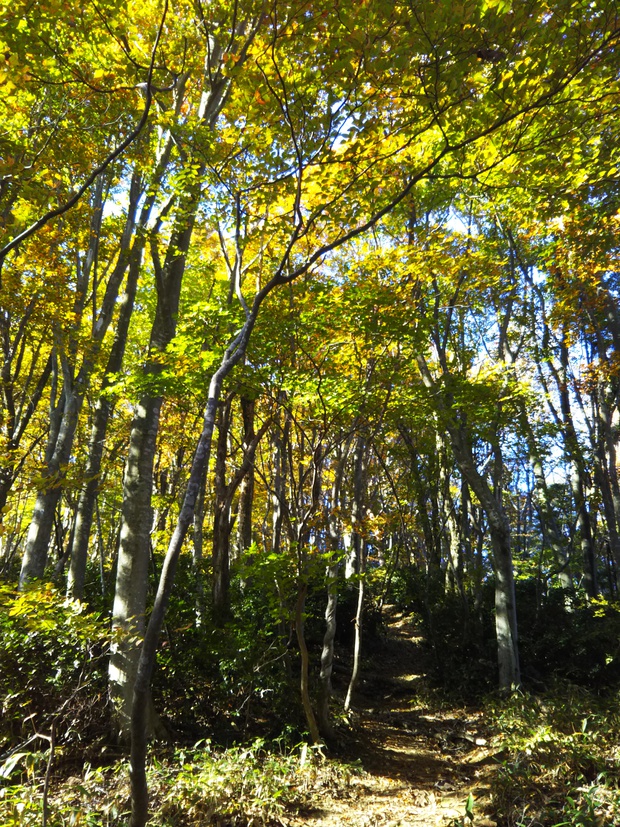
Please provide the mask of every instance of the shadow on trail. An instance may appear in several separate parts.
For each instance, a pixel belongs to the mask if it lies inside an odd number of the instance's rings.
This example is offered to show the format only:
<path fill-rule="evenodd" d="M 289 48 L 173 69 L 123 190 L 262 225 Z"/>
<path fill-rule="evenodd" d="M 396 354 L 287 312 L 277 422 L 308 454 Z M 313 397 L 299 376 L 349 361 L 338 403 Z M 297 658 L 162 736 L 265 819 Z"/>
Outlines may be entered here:
<path fill-rule="evenodd" d="M 355 734 L 348 737 L 340 756 L 346 761 L 357 760 L 367 775 L 352 788 L 348 804 L 336 816 L 333 800 L 325 810 L 321 801 L 311 820 L 317 824 L 384 825 L 402 824 L 415 825 L 442 825 L 452 823 L 464 814 L 464 802 L 472 790 L 481 804 L 487 796 L 494 763 L 492 750 L 487 747 L 488 734 L 480 711 L 435 702 L 426 682 L 428 655 L 416 623 L 388 607 L 386 612 L 387 630 L 384 640 L 373 645 L 354 696 L 351 716 Z"/>

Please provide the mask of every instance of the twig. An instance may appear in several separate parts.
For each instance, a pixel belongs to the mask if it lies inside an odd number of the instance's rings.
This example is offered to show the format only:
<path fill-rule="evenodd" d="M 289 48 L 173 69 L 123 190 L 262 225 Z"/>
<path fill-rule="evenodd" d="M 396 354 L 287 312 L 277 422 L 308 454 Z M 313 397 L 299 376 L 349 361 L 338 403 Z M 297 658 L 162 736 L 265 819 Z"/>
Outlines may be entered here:
<path fill-rule="evenodd" d="M 43 791 L 43 799 L 42 803 L 43 807 L 42 823 L 42 827 L 47 827 L 48 813 L 48 796 L 52 765 L 55 753 L 56 739 L 56 717 L 52 720 L 51 733 L 49 738 L 50 748 L 50 753 L 48 758 Z"/>

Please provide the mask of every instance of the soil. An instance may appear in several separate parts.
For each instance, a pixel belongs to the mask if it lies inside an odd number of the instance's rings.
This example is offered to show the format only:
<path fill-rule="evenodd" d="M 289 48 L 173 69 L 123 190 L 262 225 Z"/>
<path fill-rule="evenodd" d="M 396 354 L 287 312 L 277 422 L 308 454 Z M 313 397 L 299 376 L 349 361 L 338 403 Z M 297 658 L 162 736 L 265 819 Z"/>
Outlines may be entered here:
<path fill-rule="evenodd" d="M 356 761 L 363 771 L 353 774 L 346 792 L 330 790 L 328 784 L 310 812 L 286 821 L 287 827 L 413 827 L 417 825 L 454 827 L 466 824 L 476 827 L 495 827 L 489 795 L 499 752 L 479 710 L 443 705 L 434 700 L 426 682 L 425 665 L 427 657 L 418 629 L 412 620 L 387 608 L 387 638 L 364 672 L 354 699 L 352 717 L 357 737 L 343 746 L 343 761 Z M 474 799 L 473 820 L 466 814 L 466 803 L 470 793 Z"/>

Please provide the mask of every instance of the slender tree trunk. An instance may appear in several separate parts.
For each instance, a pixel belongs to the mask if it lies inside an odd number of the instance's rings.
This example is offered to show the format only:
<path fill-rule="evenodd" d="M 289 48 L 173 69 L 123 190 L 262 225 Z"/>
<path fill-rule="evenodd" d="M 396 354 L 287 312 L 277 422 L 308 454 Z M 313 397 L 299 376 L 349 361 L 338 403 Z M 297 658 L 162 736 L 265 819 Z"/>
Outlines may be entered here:
<path fill-rule="evenodd" d="M 32 362 L 28 378 L 23 382 L 20 393 L 16 394 L 15 385 L 19 375 L 21 362 L 19 354 L 23 352 L 25 323 L 29 314 L 25 315 L 15 336 L 11 337 L 11 315 L 0 308 L 0 339 L 2 350 L 2 365 L 0 369 L 0 390 L 5 410 L 2 425 L 4 436 L 4 454 L 0 459 L 0 514 L 3 513 L 13 486 L 20 474 L 28 455 L 34 448 L 38 441 L 36 437 L 30 441 L 29 449 L 22 450 L 22 456 L 18 459 L 18 453 L 30 422 L 40 402 L 48 383 L 54 363 L 54 354 L 50 353 L 36 382 L 33 387 L 35 365 L 39 359 L 43 335 L 38 346 L 32 349 Z"/>
<path fill-rule="evenodd" d="M 134 681 L 137 673 L 147 596 L 150 541 L 153 517 L 151 505 L 154 462 L 162 401 L 161 397 L 145 393 L 139 401 L 133 423 L 123 485 L 122 525 L 118 559 L 112 627 L 122 633 L 112 651 L 109 670 L 110 692 L 116 711 L 116 726 L 119 740 L 128 740 Z M 162 365 L 155 357 L 164 352 L 175 335 L 181 288 L 200 195 L 200 187 L 195 181 L 177 202 L 177 212 L 163 265 L 160 261 L 157 245 L 158 224 L 150 241 L 157 292 L 157 303 L 150 337 L 149 358 L 143 370 L 147 383 L 161 373 Z"/>
<path fill-rule="evenodd" d="M 570 484 L 577 515 L 577 524 L 579 531 L 583 565 L 583 580 L 586 594 L 589 599 L 595 598 L 598 594 L 598 582 L 595 545 L 593 537 L 590 513 L 587 505 L 584 480 L 584 473 L 579 461 L 575 458 L 571 461 L 570 476 Z"/>
<path fill-rule="evenodd" d="M 327 586 L 327 597 L 325 613 L 325 629 L 321 654 L 317 711 L 317 717 L 320 731 L 327 740 L 331 740 L 333 736 L 333 728 L 330 715 L 330 702 L 332 695 L 332 678 L 334 655 L 334 644 L 337 625 L 338 581 L 339 566 L 337 560 L 328 565 L 326 574 Z M 337 553 L 337 549 L 332 549 L 332 561 Z"/>
<path fill-rule="evenodd" d="M 482 610 L 483 588 L 485 574 L 484 555 L 485 541 L 487 534 L 484 517 L 485 517 L 484 509 L 475 505 L 470 502 L 470 509 L 471 523 L 475 537 L 475 541 L 472 545 L 472 590 L 474 598 L 474 606 L 479 615 Z"/>
<path fill-rule="evenodd" d="M 66 472 L 71 456 L 79 416 L 86 393 L 89 387 L 96 358 L 112 319 L 118 293 L 128 265 L 128 249 L 133 230 L 138 194 L 137 179 L 134 175 L 131 188 L 129 210 L 120 244 L 118 259 L 108 279 L 97 318 L 93 328 L 90 346 L 85 350 L 80 368 L 76 369 L 79 322 L 67 337 L 58 333 L 58 353 L 62 368 L 63 382 L 62 403 L 54 412 L 59 424 L 50 430 L 43 486 L 38 494 L 27 538 L 20 577 L 20 585 L 33 578 L 41 578 L 44 573 L 53 526 L 54 513 L 63 489 Z M 81 319 L 85 307 L 91 274 L 96 272 L 94 267 L 98 254 L 103 208 L 103 193 L 104 181 L 102 177 L 96 185 L 90 231 L 90 243 L 83 263 L 76 259 L 76 288 L 72 311 L 77 320 Z"/>
<path fill-rule="evenodd" d="M 253 432 L 244 446 L 243 461 L 227 484 L 225 480 L 227 447 L 231 418 L 231 407 L 233 396 L 232 392 L 220 407 L 219 430 L 216 454 L 215 473 L 215 506 L 213 536 L 213 567 L 214 571 L 213 590 L 213 605 L 216 623 L 224 621 L 230 612 L 229 594 L 230 576 L 230 539 L 232 527 L 230 516 L 233 499 L 241 483 L 253 469 L 256 450 L 260 441 L 270 425 L 269 419 L 264 422 L 258 432 Z"/>
<path fill-rule="evenodd" d="M 440 535 L 436 532 L 437 520 L 432 507 L 437 504 L 437 498 L 426 480 L 436 477 L 429 469 L 425 476 L 423 470 L 423 461 L 419 454 L 412 436 L 408 429 L 401 426 L 400 433 L 409 451 L 411 459 L 411 471 L 414 482 L 415 499 L 417 508 L 417 518 L 420 523 L 424 540 L 424 549 L 425 571 L 427 576 L 438 575 L 441 569 Z M 429 517 L 429 505 L 432 511 Z"/>
<path fill-rule="evenodd" d="M 340 522 L 338 516 L 341 498 L 342 481 L 348 453 L 348 444 L 340 452 L 337 462 L 332 488 L 331 507 L 327 518 L 330 556 L 326 571 L 327 600 L 325 614 L 325 629 L 322 646 L 317 711 L 317 716 L 320 733 L 328 740 L 333 739 L 333 729 L 330 717 L 330 703 L 332 692 L 331 678 L 333 667 L 338 595 L 338 579 L 341 538 Z"/>
<path fill-rule="evenodd" d="M 146 778 L 146 759 L 149 730 L 149 720 L 148 716 L 151 680 L 156 660 L 158 643 L 173 585 L 178 560 L 186 534 L 193 520 L 195 507 L 202 480 L 208 467 L 217 410 L 223 381 L 243 357 L 262 302 L 278 282 L 272 279 L 255 298 L 252 308 L 241 331 L 226 350 L 220 366 L 211 379 L 202 432 L 198 441 L 182 506 L 163 564 L 154 604 L 139 655 L 138 667 L 134 685 L 131 712 L 131 787 L 132 813 L 130 827 L 145 827 L 148 815 L 148 790 Z M 257 444 L 268 424 L 255 438 Z"/>
<path fill-rule="evenodd" d="M 609 411 L 601 410 L 599 405 L 599 414 L 597 418 L 597 432 L 594 471 L 596 484 L 600 491 L 608 537 L 609 549 L 615 564 L 616 570 L 620 570 L 620 541 L 618 515 L 616 508 L 616 498 L 614 488 L 614 475 L 617 483 L 617 473 L 615 468 L 608 462 L 607 445 L 614 442 L 606 435 L 609 430 Z M 612 455 L 612 461 L 615 462 L 615 450 Z M 614 587 L 614 591 L 617 590 L 617 582 Z"/>
<path fill-rule="evenodd" d="M 620 445 L 620 386 L 617 391 L 617 398 L 615 410 L 609 407 L 605 417 L 604 434 L 606 465 L 608 471 L 612 493 L 612 497 L 616 522 L 617 533 L 620 535 L 620 461 L 618 449 Z M 620 574 L 620 559 L 616 563 L 616 569 Z"/>
<path fill-rule="evenodd" d="M 454 425 L 448 426 L 454 452 L 459 468 L 482 505 L 486 513 L 490 530 L 495 578 L 495 614 L 500 690 L 507 691 L 520 685 L 520 674 L 518 644 L 515 586 L 512 557 L 510 524 L 501 503 L 491 490 L 486 480 L 477 469 L 473 459 L 465 428 Z"/>
<path fill-rule="evenodd" d="M 114 403 L 109 394 L 109 388 L 114 376 L 121 370 L 141 267 L 144 241 L 141 237 L 136 243 L 132 251 L 127 282 L 123 296 L 114 340 L 108 361 L 105 375 L 100 394 L 95 410 L 89 446 L 88 460 L 85 471 L 85 482 L 80 493 L 76 518 L 76 527 L 71 552 L 71 560 L 67 588 L 68 596 L 82 600 L 88 554 L 88 547 L 99 486 L 106 434 Z"/>
<path fill-rule="evenodd" d="M 607 294 L 606 299 L 607 308 L 605 313 L 606 335 L 602 331 L 597 314 L 590 310 L 588 314 L 596 335 L 596 348 L 599 360 L 598 376 L 594 398 L 594 438 L 596 483 L 601 491 L 609 545 L 614 564 L 613 569 L 610 574 L 615 592 L 618 588 L 618 583 L 614 580 L 620 570 L 620 482 L 618 472 L 619 468 L 617 450 L 620 432 L 620 379 L 614 367 L 614 358 L 620 344 L 620 318 L 616 299 Z M 611 333 L 611 344 L 608 338 Z"/>
<path fill-rule="evenodd" d="M 144 622 L 146 599 L 146 580 L 140 574 L 148 567 L 153 467 L 161 404 L 161 399 L 147 394 L 139 403 L 130 441 L 123 496 L 123 522 L 117 572 L 117 585 L 119 596 L 114 605 L 113 628 L 123 629 L 129 624 L 141 626 Z M 151 238 L 151 253 L 157 291 L 157 303 L 150 341 L 150 354 L 162 354 L 175 334 L 181 287 L 201 194 L 201 185 L 206 163 L 190 154 L 183 161 L 187 170 L 192 170 L 187 188 L 178 198 L 175 205 L 176 213 L 163 265 L 158 250 L 158 234 L 165 215 L 160 216 Z M 204 88 L 196 117 L 206 129 L 213 128 L 231 88 L 232 79 L 222 75 L 224 48 L 214 39 L 210 39 L 204 59 Z M 135 638 L 124 636 L 113 655 L 110 667 L 110 680 L 112 695 L 118 701 L 120 734 L 126 730 L 128 708 L 131 704 L 134 683 L 140 657 L 140 647 Z M 243 39 L 236 66 L 240 67 L 247 57 L 247 51 L 258 28 L 258 21 L 248 32 L 243 24 L 228 43 L 231 47 L 238 33 Z M 144 803 L 145 786 L 138 782 L 134 789 L 132 824 L 142 824 L 146 818 Z M 155 648 L 147 656 L 145 693 L 142 699 L 145 717 L 140 720 L 145 729 L 141 736 L 147 737 L 148 688 L 155 652 Z M 140 575 L 134 583 L 134 593 L 128 601 L 126 576 L 135 568 Z M 177 115 L 183 103 L 183 88 L 186 78 L 176 86 Z M 198 487 L 191 497 L 191 509 L 183 518 L 183 537 L 187 529 L 185 518 L 192 518 Z M 154 375 L 162 369 L 156 360 L 146 365 L 145 376 Z M 221 385 L 221 372 L 217 370 L 218 383 L 215 405 L 218 401 Z M 159 163 L 164 169 L 169 159 L 164 154 Z M 135 607 L 134 622 L 126 612 Z M 230 365 L 228 350 L 222 364 Z M 212 428 L 211 422 L 208 441 L 210 451 Z M 147 530 L 141 522 L 144 518 L 149 520 Z M 132 723 L 132 744 L 136 733 Z M 160 629 L 154 635 L 155 647 Z"/>
<path fill-rule="evenodd" d="M 226 468 L 227 450 L 231 419 L 232 394 L 229 394 L 226 400 L 220 404 L 218 414 L 218 434 L 215 457 L 215 492 L 212 557 L 213 563 L 213 577 L 212 590 L 214 617 L 219 624 L 228 617 L 230 609 L 229 600 L 230 570 L 230 536 L 231 532 L 230 511 L 230 504 L 226 482 Z"/>
<path fill-rule="evenodd" d="M 445 419 L 445 426 L 449 436 L 453 452 L 461 473 L 481 504 L 488 519 L 492 545 L 495 580 L 495 612 L 499 678 L 499 686 L 502 691 L 508 691 L 520 685 L 520 676 L 515 587 L 512 557 L 510 524 L 501 501 L 501 490 L 499 486 L 501 474 L 501 454 L 497 440 L 494 449 L 496 465 L 495 474 L 497 491 L 493 492 L 484 476 L 479 472 L 473 457 L 469 434 L 465 420 L 454 407 L 454 399 L 449 389 L 440 394 L 423 354 L 418 354 L 417 361 L 422 379 L 427 389 L 436 391 L 436 401 Z M 443 365 L 444 374 L 448 373 L 444 354 Z"/>
<path fill-rule="evenodd" d="M 360 673 L 362 646 L 363 615 L 365 588 L 366 541 L 361 541 L 359 545 L 359 551 L 360 555 L 359 564 L 358 596 L 355 619 L 355 634 L 353 656 L 353 665 L 352 672 L 344 704 L 344 711 L 347 712 L 350 710 L 353 695 Z"/>
<path fill-rule="evenodd" d="M 359 435 L 356 442 L 354 457 L 354 486 L 352 508 L 352 542 L 355 553 L 356 565 L 356 572 L 359 578 L 358 585 L 358 597 L 355 620 L 354 659 L 352 672 L 346 696 L 344 707 L 345 712 L 350 709 L 353 693 L 359 676 L 362 644 L 362 628 L 365 584 L 365 543 L 361 534 L 361 523 L 365 516 L 365 494 L 364 490 L 366 475 L 367 446 L 364 437 Z"/>
<path fill-rule="evenodd" d="M 239 496 L 239 511 L 237 533 L 237 556 L 241 557 L 246 550 L 252 545 L 252 533 L 253 525 L 252 521 L 255 478 L 253 463 L 241 484 Z M 244 455 L 248 453 L 248 448 L 254 436 L 255 406 L 255 400 L 241 396 L 241 405 L 244 429 L 243 446 Z"/>
<path fill-rule="evenodd" d="M 137 672 L 140 649 L 139 643 L 144 633 L 144 614 L 148 589 L 149 543 L 153 520 L 151 500 L 153 466 L 162 398 L 143 398 L 138 406 L 132 427 L 123 487 L 122 519 L 113 608 L 113 629 L 117 638 L 112 650 L 109 669 L 110 691 L 115 707 L 117 736 L 121 742 L 129 738 L 133 690 Z"/>
<path fill-rule="evenodd" d="M 589 510 L 587 505 L 585 483 L 585 465 L 583 455 L 573 420 L 569 396 L 568 375 L 569 358 L 567 342 L 563 339 L 560 349 L 562 372 L 561 378 L 556 373 L 562 418 L 564 445 L 570 465 L 570 486 L 573 497 L 579 531 L 583 565 L 583 580 L 586 594 L 589 599 L 596 597 L 598 593 L 596 553 Z"/>
<path fill-rule="evenodd" d="M 212 378 L 202 433 L 197 446 L 181 511 L 162 568 L 157 592 L 142 646 L 138 651 L 138 665 L 132 685 L 133 692 L 131 708 L 131 768 L 132 808 L 131 827 L 145 827 L 148 815 L 148 791 L 146 779 L 146 752 L 150 730 L 149 723 L 150 683 L 155 664 L 157 647 L 174 580 L 178 559 L 184 539 L 193 520 L 195 505 L 202 479 L 208 464 L 217 409 L 224 372 L 219 370 Z"/>
<path fill-rule="evenodd" d="M 441 535 L 444 541 L 445 553 L 445 591 L 450 592 L 457 592 L 463 598 L 463 602 L 466 603 L 463 585 L 463 564 L 461 552 L 461 540 L 460 529 L 462 524 L 458 521 L 455 503 L 451 493 L 451 479 L 449 467 L 449 454 L 443 439 L 443 435 L 438 433 L 437 437 L 439 481 L 441 493 L 442 525 L 443 529 Z"/>
<path fill-rule="evenodd" d="M 106 433 L 114 402 L 109 395 L 110 383 L 122 367 L 134 302 L 143 262 L 143 257 L 147 239 L 147 227 L 156 201 L 157 191 L 167 169 L 174 142 L 170 134 L 163 144 L 149 183 L 147 196 L 140 212 L 137 231 L 134 235 L 135 216 L 140 195 L 142 182 L 139 175 L 135 172 L 132 178 L 128 216 L 121 244 L 121 249 L 117 269 L 124 267 L 127 258 L 129 270 L 124 294 L 122 300 L 114 340 L 108 362 L 91 432 L 88 461 L 85 473 L 86 480 L 82 489 L 78 505 L 77 526 L 71 554 L 71 565 L 67 590 L 69 595 L 78 598 L 82 598 L 88 553 L 88 545 L 99 484 Z M 179 81 L 177 92 L 177 107 L 181 106 L 185 79 Z M 133 237 L 133 246 L 129 249 Z"/>
<path fill-rule="evenodd" d="M 206 472 L 202 478 L 196 501 L 193 523 L 193 554 L 192 558 L 196 587 L 196 626 L 201 627 L 206 616 L 206 603 L 203 568 L 204 528 L 206 485 Z"/>
<path fill-rule="evenodd" d="M 121 741 L 128 738 L 133 689 L 139 658 L 139 641 L 142 637 L 148 586 L 149 543 L 153 520 L 151 501 L 153 486 L 153 470 L 162 401 L 161 397 L 145 394 L 139 401 L 132 426 L 123 487 L 122 524 L 119 550 L 112 627 L 122 635 L 112 650 L 109 673 L 111 694 L 117 713 L 117 732 Z M 194 207 L 192 211 L 185 202 L 179 207 L 179 217 L 169 245 L 166 264 L 157 279 L 158 301 L 151 334 L 150 354 L 163 353 L 174 335 L 186 252 L 189 246 L 194 220 L 196 194 L 188 199 Z M 161 365 L 155 362 L 144 367 L 147 380 L 161 371 Z"/>
<path fill-rule="evenodd" d="M 459 531 L 461 538 L 463 550 L 463 585 L 465 590 L 466 581 L 469 581 L 470 589 L 475 580 L 475 571 L 476 565 L 474 557 L 472 539 L 471 506 L 470 497 L 468 484 L 463 475 L 460 475 L 460 497 L 461 505 L 459 517 Z M 470 593 L 468 590 L 466 599 Z"/>
<path fill-rule="evenodd" d="M 308 587 L 307 561 L 309 538 L 310 540 L 309 521 L 318 507 L 321 496 L 321 480 L 324 455 L 321 445 L 313 439 L 314 447 L 310 465 L 306 472 L 303 469 L 303 461 L 299 461 L 299 473 L 297 493 L 297 510 L 295 532 L 289 520 L 292 543 L 298 554 L 298 593 L 295 617 L 295 628 L 300 654 L 300 690 L 302 704 L 312 742 L 320 743 L 320 736 L 310 697 L 309 674 L 309 656 L 305 636 L 304 612 Z M 307 472 L 311 472 L 310 502 L 306 505 L 304 494 L 304 481 L 307 477 Z M 302 455 L 306 435 L 302 431 L 301 448 Z"/>
<path fill-rule="evenodd" d="M 540 522 L 544 540 L 548 543 L 553 555 L 558 571 L 558 578 L 565 595 L 565 608 L 571 611 L 573 587 L 567 544 L 558 525 L 552 500 L 544 472 L 543 462 L 531 424 L 528 419 L 526 411 L 521 412 L 521 424 L 527 438 L 529 457 L 534 476 L 535 492 Z"/>
<path fill-rule="evenodd" d="M 286 447 L 289 440 L 291 421 L 289 410 L 285 410 L 284 417 L 284 423 L 282 427 L 278 419 L 274 432 L 272 452 L 273 458 L 272 511 L 272 552 L 276 554 L 280 552 L 282 536 L 282 531 L 286 498 Z M 285 402 L 285 396 L 282 391 L 278 397 L 278 404 Z"/>
<path fill-rule="evenodd" d="M 74 599 L 83 599 L 88 553 L 88 548 L 100 478 L 100 473 L 108 422 L 112 406 L 112 401 L 102 396 L 98 401 L 95 411 L 89 446 L 88 458 L 85 470 L 86 481 L 81 490 L 76 515 L 76 525 L 72 544 L 70 565 L 67 583 L 67 594 Z"/>
<path fill-rule="evenodd" d="M 317 744 L 321 743 L 320 734 L 310 699 L 309 684 L 309 655 L 304 632 L 304 614 L 307 591 L 307 583 L 303 582 L 299 587 L 296 604 L 295 619 L 295 628 L 300 654 L 300 688 L 302 704 L 312 743 Z"/>
<path fill-rule="evenodd" d="M 54 517 L 62 492 L 66 470 L 71 456 L 76 427 L 83 396 L 70 387 L 72 381 L 66 378 L 64 388 L 61 426 L 58 433 L 51 437 L 48 451 L 49 455 L 44 476 L 44 486 L 38 491 L 34 509 L 27 536 L 20 576 L 21 588 L 30 580 L 43 578 L 48 556 L 48 552 L 54 526 Z"/>

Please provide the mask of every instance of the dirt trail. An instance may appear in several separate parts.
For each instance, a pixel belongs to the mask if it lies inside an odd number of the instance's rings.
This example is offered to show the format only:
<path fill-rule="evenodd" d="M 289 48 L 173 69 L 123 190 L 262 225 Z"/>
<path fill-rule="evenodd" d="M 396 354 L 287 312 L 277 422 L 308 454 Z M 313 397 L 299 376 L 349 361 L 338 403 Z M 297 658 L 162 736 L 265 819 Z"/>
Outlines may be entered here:
<path fill-rule="evenodd" d="M 346 749 L 345 760 L 360 759 L 364 772 L 353 777 L 346 794 L 337 797 L 327 789 L 316 802 L 314 810 L 303 817 L 297 817 L 287 822 L 292 827 L 404 827 L 471 824 L 475 827 L 493 827 L 497 823 L 487 815 L 489 804 L 488 794 L 495 766 L 494 753 L 481 713 L 463 708 L 430 708 L 422 699 L 428 696 L 428 690 L 423 691 L 425 654 L 416 627 L 405 617 L 388 612 L 389 622 L 386 644 L 373 656 L 374 667 L 367 671 L 353 704 L 359 738 Z M 465 815 L 465 803 L 470 792 L 475 800 L 473 824 Z"/>

